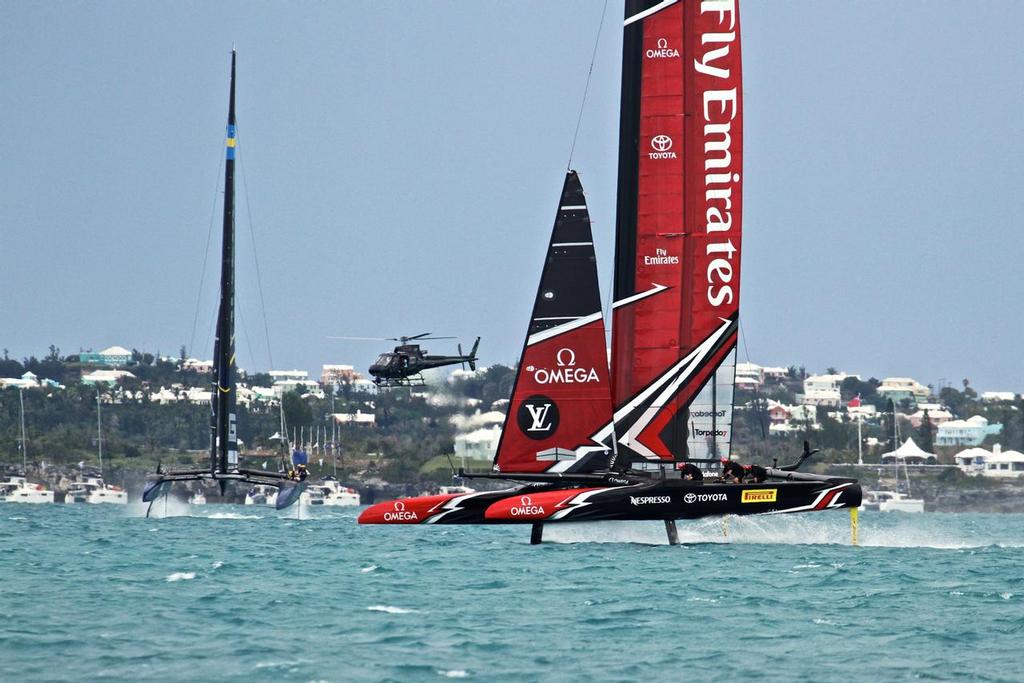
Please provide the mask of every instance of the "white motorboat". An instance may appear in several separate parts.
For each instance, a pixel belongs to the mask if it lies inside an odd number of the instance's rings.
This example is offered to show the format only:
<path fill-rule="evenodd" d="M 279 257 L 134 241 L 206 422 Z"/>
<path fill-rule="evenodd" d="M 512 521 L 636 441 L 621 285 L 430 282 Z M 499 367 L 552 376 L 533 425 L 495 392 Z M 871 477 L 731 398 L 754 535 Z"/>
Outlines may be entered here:
<path fill-rule="evenodd" d="M 205 505 L 207 501 L 205 496 L 202 490 L 196 490 L 190 497 L 188 501 L 190 505 Z"/>
<path fill-rule="evenodd" d="M 341 506 L 358 506 L 361 502 L 359 493 L 354 489 L 344 486 L 335 477 L 327 475 L 315 484 L 310 484 L 302 494 L 301 503 L 308 505 Z"/>
<path fill-rule="evenodd" d="M 924 512 L 924 500 L 910 497 L 909 495 L 894 490 L 866 490 L 860 508 L 869 511 L 919 513 Z"/>
<path fill-rule="evenodd" d="M 249 490 L 246 495 L 244 505 L 276 505 L 278 492 L 278 488 L 274 486 L 262 484 L 255 484 Z"/>
<path fill-rule="evenodd" d="M 54 492 L 45 488 L 42 484 L 32 484 L 22 475 L 11 475 L 4 481 L 0 482 L 0 502 L 23 503 L 54 503 Z"/>
<path fill-rule="evenodd" d="M 913 498 L 906 494 L 896 491 L 877 491 L 878 501 L 878 509 L 882 512 L 897 512 L 920 513 L 924 512 L 924 499 Z"/>
<path fill-rule="evenodd" d="M 115 504 L 127 504 L 127 494 L 125 490 L 117 486 L 106 484 L 100 475 L 82 475 L 79 480 L 71 484 L 65 498 L 67 504 L 77 503 L 100 504 L 104 503 Z"/>

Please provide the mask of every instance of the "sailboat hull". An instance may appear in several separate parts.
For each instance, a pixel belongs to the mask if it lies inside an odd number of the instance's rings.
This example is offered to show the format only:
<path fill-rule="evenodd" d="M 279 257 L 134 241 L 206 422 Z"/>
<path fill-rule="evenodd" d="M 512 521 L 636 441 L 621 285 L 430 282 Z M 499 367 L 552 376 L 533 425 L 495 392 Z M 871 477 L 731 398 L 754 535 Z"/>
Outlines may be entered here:
<path fill-rule="evenodd" d="M 712 516 L 791 513 L 858 507 L 861 503 L 861 486 L 851 481 L 813 482 L 770 482 L 754 484 L 697 483 L 679 480 L 660 480 L 625 486 L 598 486 L 581 488 L 549 487 L 524 487 L 496 492 L 487 492 L 456 496 L 428 496 L 391 501 L 368 507 L 359 518 L 360 524 L 522 524 L 563 522 L 692 519 Z"/>
<path fill-rule="evenodd" d="M 485 512 L 491 505 L 520 491 L 520 488 L 497 491 L 477 492 L 465 494 L 446 494 L 399 499 L 371 505 L 360 514 L 358 520 L 359 524 L 482 524 L 491 522 L 485 518 Z"/>
<path fill-rule="evenodd" d="M 749 484 L 703 484 L 686 481 L 663 480 L 658 482 L 616 487 L 603 487 L 555 490 L 505 499 L 489 507 L 484 516 L 489 522 L 516 523 L 587 521 L 695 519 L 705 517 L 731 515 L 771 514 L 819 511 L 859 506 L 861 501 L 861 486 L 850 482 L 781 482 Z"/>

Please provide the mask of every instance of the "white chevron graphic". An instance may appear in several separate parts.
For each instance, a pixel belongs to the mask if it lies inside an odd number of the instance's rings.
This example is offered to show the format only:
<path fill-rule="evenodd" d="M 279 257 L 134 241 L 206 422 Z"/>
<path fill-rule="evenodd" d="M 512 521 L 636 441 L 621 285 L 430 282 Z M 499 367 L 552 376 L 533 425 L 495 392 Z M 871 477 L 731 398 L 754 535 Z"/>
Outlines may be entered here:
<path fill-rule="evenodd" d="M 665 373 L 627 404 L 615 412 L 614 418 L 616 426 L 636 408 L 657 392 L 661 392 L 634 423 L 625 428 L 616 430 L 621 436 L 618 442 L 648 459 L 659 459 L 661 458 L 636 438 L 649 425 L 664 405 L 694 373 L 711 353 L 719 341 L 730 329 L 732 320 L 722 319 L 722 325 L 689 354 L 668 369 Z"/>

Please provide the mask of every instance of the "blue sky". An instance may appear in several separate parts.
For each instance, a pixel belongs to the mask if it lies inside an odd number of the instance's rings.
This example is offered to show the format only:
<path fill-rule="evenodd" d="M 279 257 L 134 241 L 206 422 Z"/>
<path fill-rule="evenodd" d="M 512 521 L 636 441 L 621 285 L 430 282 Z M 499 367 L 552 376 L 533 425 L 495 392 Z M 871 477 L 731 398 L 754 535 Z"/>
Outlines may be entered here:
<path fill-rule="evenodd" d="M 349 362 L 364 368 L 381 348 L 371 343 L 330 341 L 331 335 L 386 336 L 423 332 L 482 338 L 482 362 L 513 362 L 521 344 L 564 172 L 602 9 L 601 2 L 43 3 L 0 3 L 0 245 L 0 344 L 16 357 L 43 353 L 52 342 L 66 353 L 117 344 L 174 354 L 191 339 L 211 215 L 215 248 L 230 47 L 239 50 L 238 114 L 242 179 L 239 184 L 239 356 L 243 368 L 317 368 L 324 362 Z M 831 366 L 866 375 L 911 375 L 928 384 L 970 378 L 977 388 L 1024 391 L 1024 366 L 1018 352 L 1024 326 L 1016 305 L 1024 296 L 1021 179 L 1024 62 L 1015 33 L 1024 20 L 1024 4 L 1007 2 L 805 2 L 742 3 L 745 86 L 745 215 L 741 316 L 750 359 L 764 364 L 803 364 L 816 371 Z M 608 9 L 573 164 L 587 188 L 605 288 L 611 280 L 622 5 L 612 2 Z M 210 357 L 216 255 L 208 261 L 193 353 Z M 255 280 L 251 235 L 255 237 L 270 328 L 268 355 Z"/>

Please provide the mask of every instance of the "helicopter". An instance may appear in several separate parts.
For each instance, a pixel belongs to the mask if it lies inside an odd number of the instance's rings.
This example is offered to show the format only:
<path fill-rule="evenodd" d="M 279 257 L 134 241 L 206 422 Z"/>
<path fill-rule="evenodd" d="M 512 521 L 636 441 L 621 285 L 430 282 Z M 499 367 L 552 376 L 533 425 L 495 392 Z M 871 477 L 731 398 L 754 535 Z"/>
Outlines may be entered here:
<path fill-rule="evenodd" d="M 331 337 L 337 339 L 381 341 L 396 341 L 400 343 L 390 352 L 380 354 L 369 368 L 369 372 L 378 388 L 388 388 L 406 386 L 421 386 L 425 384 L 421 371 L 456 364 L 469 365 L 470 370 L 476 370 L 477 352 L 481 337 L 477 337 L 469 353 L 464 355 L 459 343 L 457 356 L 431 355 L 417 343 L 409 343 L 416 341 L 451 339 L 456 337 L 432 337 L 430 331 L 412 336 L 404 336 L 388 338 L 354 337 Z"/>

